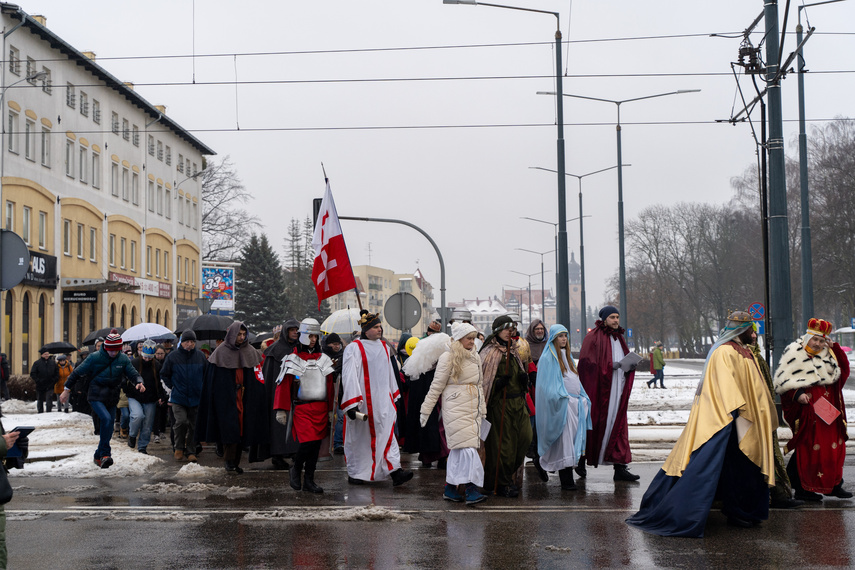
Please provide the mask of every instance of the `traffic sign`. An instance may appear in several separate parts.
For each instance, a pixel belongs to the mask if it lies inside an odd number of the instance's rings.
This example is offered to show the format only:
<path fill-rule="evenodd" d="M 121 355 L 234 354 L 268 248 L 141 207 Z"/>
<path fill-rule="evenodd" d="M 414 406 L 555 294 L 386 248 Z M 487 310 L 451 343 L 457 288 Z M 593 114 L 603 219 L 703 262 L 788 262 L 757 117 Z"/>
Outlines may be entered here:
<path fill-rule="evenodd" d="M 758 336 L 766 334 L 765 333 L 765 321 L 759 320 L 761 321 L 756 321 L 757 330 L 757 334 Z"/>
<path fill-rule="evenodd" d="M 408 331 L 418 323 L 421 318 L 422 310 L 421 305 L 416 297 L 409 293 L 403 292 L 399 292 L 389 297 L 384 306 L 384 316 L 391 327 L 404 331 Z"/>
<path fill-rule="evenodd" d="M 627 330 L 627 336 L 628 338 L 632 338 L 633 334 L 633 330 L 630 328 L 628 329 Z"/>
<path fill-rule="evenodd" d="M 755 303 L 750 306 L 748 311 L 754 321 L 762 321 L 765 317 L 765 307 L 760 303 Z"/>
<path fill-rule="evenodd" d="M 851 328 L 855 329 L 855 318 L 852 318 L 851 321 Z"/>

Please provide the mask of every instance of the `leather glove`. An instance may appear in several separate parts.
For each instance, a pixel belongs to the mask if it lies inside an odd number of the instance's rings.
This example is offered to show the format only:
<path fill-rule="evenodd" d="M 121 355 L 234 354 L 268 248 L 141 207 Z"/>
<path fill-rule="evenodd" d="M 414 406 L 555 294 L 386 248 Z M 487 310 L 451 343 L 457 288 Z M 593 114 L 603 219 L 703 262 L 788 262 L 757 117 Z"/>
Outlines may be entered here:
<path fill-rule="evenodd" d="M 420 415 L 420 423 L 421 427 L 425 427 L 427 422 L 429 418 L 429 415 L 421 414 Z"/>
<path fill-rule="evenodd" d="M 508 386 L 511 378 L 510 375 L 497 375 L 494 382 L 494 390 L 498 391 L 503 389 Z"/>
<path fill-rule="evenodd" d="M 635 371 L 638 365 L 637 363 L 630 366 L 630 372 Z"/>
<path fill-rule="evenodd" d="M 287 412 L 284 410 L 277 410 L 276 413 L 275 418 L 277 422 L 283 425 L 287 425 Z"/>
<path fill-rule="evenodd" d="M 28 456 L 29 441 L 28 436 L 24 436 L 18 438 L 16 442 L 17 447 L 19 448 L 22 453 L 22 458 L 27 458 Z"/>
<path fill-rule="evenodd" d="M 347 410 L 346 414 L 350 420 L 355 420 L 356 418 L 356 412 L 357 412 L 356 408 L 352 408 L 348 410 Z"/>
<path fill-rule="evenodd" d="M 621 368 L 621 363 L 618 361 L 616 361 L 612 363 L 613 370 L 617 370 Z"/>

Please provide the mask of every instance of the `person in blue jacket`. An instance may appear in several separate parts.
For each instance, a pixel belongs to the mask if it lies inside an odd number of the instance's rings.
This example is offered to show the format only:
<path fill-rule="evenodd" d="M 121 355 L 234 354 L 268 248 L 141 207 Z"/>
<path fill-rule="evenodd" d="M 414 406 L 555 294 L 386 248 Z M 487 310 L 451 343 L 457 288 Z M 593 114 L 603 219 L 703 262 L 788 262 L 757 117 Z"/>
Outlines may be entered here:
<path fill-rule="evenodd" d="M 173 428 L 174 436 L 174 459 L 179 461 L 185 459 L 196 462 L 196 440 L 195 429 L 207 362 L 205 354 L 196 349 L 196 334 L 191 330 L 186 330 L 181 335 L 179 347 L 168 354 L 160 371 L 160 377 L 169 395 L 169 401 L 175 420 Z"/>
<path fill-rule="evenodd" d="M 126 379 L 142 394 L 145 390 L 143 379 L 133 366 L 129 358 L 122 353 L 123 342 L 121 336 L 116 329 L 112 329 L 98 352 L 91 355 L 70 374 L 60 397 L 62 404 L 67 403 L 71 393 L 71 388 L 81 376 L 90 378 L 87 398 L 93 411 L 100 419 L 100 440 L 94 456 L 94 463 L 103 469 L 113 465 L 110 443 L 113 434 L 110 428 L 114 421 L 122 384 Z"/>

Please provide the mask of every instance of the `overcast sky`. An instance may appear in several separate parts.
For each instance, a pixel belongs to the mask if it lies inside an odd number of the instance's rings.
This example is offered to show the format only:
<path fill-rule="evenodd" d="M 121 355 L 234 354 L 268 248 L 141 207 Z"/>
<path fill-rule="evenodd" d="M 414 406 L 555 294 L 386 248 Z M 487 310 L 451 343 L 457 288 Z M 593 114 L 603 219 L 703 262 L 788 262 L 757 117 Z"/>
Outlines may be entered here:
<path fill-rule="evenodd" d="M 323 161 L 341 215 L 403 218 L 423 228 L 437 241 L 445 260 L 448 301 L 491 296 L 505 285 L 527 285 L 527 278 L 510 272 L 539 273 L 540 258 L 514 249 L 553 250 L 553 228 L 521 219 L 521 215 L 557 222 L 557 176 L 528 167 L 556 168 L 555 99 L 535 92 L 554 90 L 554 16 L 477 6 L 444 5 L 441 0 L 359 0 L 280 2 L 197 0 L 177 0 L 145 2 L 26 0 L 19 3 L 27 13 L 46 15 L 48 27 L 79 49 L 95 51 L 101 64 L 121 80 L 134 82 L 139 93 L 154 104 L 166 104 L 168 114 L 222 156 L 230 155 L 242 180 L 255 198 L 248 207 L 260 217 L 272 244 L 282 253 L 288 220 L 310 215 L 312 198 L 323 196 Z M 565 92 L 609 99 L 628 99 L 687 88 L 703 91 L 622 105 L 624 174 L 626 219 L 647 207 L 679 201 L 727 201 L 731 196 L 730 179 L 755 163 L 755 147 L 749 126 L 711 123 L 730 116 L 739 96 L 729 63 L 737 58 L 740 39 L 708 36 L 743 31 L 763 9 L 763 1 L 721 0 L 714 2 L 611 0 L 519 0 L 516 5 L 560 12 L 564 44 Z M 807 119 L 817 126 L 836 116 L 853 116 L 855 29 L 855 0 L 804 10 L 817 32 L 807 44 Z M 345 221 L 342 225 L 353 264 L 374 264 L 403 273 L 419 268 L 437 290 L 440 284 L 439 263 L 427 240 L 404 226 Z M 606 281 L 617 272 L 617 176 L 614 170 L 584 179 L 588 303 L 602 305 Z M 565 98 L 567 172 L 582 174 L 616 165 L 615 105 Z M 782 83 L 787 154 L 797 153 L 797 80 L 794 73 Z M 794 50 L 797 1 L 793 2 L 783 56 Z M 578 185 L 569 177 L 567 216 L 578 217 Z M 568 223 L 569 245 L 578 258 L 579 222 Z M 554 270 L 554 259 L 547 255 L 546 269 Z M 747 98 L 754 89 L 743 79 Z M 548 272 L 547 287 L 554 283 L 554 272 Z"/>

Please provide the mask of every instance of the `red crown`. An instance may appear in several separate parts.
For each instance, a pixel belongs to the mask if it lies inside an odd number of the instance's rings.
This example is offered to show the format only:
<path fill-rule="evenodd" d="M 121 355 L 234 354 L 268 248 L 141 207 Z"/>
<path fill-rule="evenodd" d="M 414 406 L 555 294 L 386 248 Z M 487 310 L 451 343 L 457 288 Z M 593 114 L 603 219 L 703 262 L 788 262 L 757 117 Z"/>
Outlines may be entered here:
<path fill-rule="evenodd" d="M 831 333 L 833 329 L 832 323 L 823 319 L 811 318 L 808 322 L 808 333 L 825 337 Z"/>

